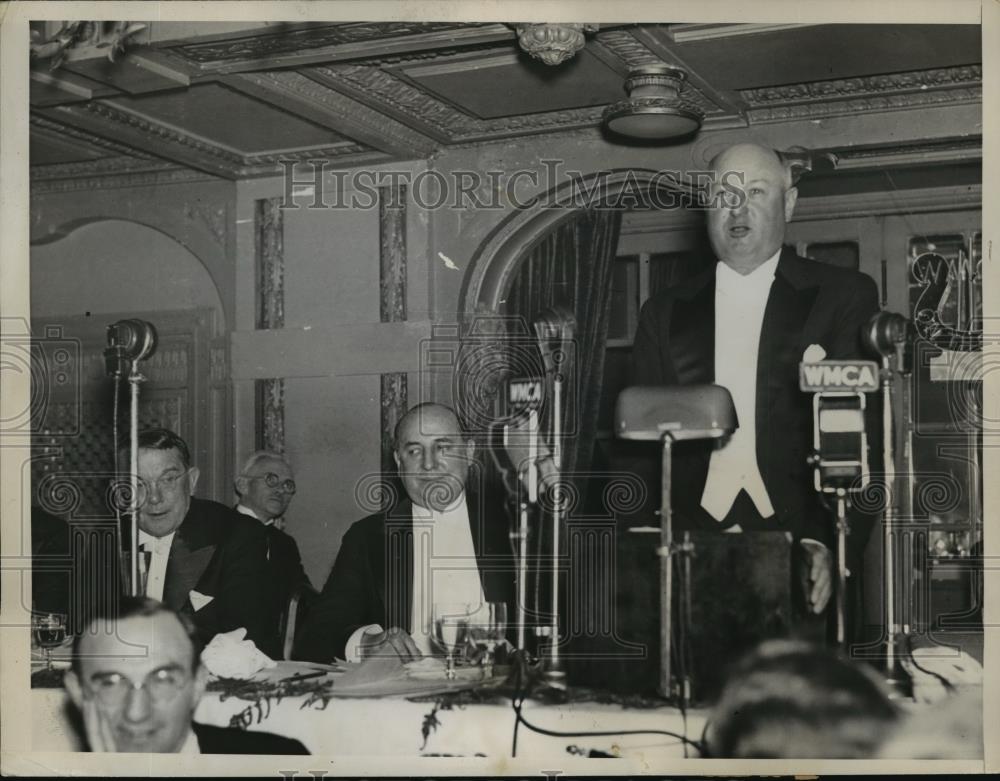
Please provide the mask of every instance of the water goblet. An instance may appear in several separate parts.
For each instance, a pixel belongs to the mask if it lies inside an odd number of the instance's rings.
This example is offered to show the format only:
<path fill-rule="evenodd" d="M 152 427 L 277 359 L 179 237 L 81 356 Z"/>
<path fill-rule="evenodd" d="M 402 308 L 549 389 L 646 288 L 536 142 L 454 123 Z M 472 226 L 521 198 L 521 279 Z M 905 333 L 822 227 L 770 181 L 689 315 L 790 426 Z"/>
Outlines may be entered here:
<path fill-rule="evenodd" d="M 470 618 L 474 610 L 474 606 L 464 603 L 434 603 L 433 608 L 433 617 L 434 639 L 446 651 L 446 678 L 450 680 L 456 677 L 454 661 L 455 651 L 466 643 L 469 637 Z"/>
<path fill-rule="evenodd" d="M 36 645 L 44 650 L 45 662 L 45 671 L 52 671 L 52 649 L 59 647 L 66 639 L 66 619 L 64 615 L 52 613 L 34 614 L 32 621 L 33 638 Z"/>

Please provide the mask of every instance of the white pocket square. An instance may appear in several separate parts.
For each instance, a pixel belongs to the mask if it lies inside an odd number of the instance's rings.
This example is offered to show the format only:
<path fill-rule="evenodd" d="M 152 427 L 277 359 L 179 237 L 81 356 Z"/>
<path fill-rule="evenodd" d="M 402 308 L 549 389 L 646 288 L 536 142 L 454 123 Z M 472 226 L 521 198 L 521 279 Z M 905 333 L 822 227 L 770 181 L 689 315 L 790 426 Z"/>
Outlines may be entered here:
<path fill-rule="evenodd" d="M 189 593 L 189 599 L 195 611 L 199 611 L 214 600 L 214 597 L 210 595 L 205 595 L 195 590 L 191 590 Z"/>

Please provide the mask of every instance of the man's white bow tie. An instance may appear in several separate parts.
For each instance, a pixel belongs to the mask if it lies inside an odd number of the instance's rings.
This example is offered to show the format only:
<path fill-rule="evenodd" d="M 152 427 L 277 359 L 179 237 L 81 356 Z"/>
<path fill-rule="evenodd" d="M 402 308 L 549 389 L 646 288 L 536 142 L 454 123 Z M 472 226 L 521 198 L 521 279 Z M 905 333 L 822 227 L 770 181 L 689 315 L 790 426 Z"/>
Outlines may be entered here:
<path fill-rule="evenodd" d="M 145 541 L 142 546 L 145 551 L 159 555 L 165 554 L 169 554 L 170 544 L 165 538 L 155 538 L 154 539 Z"/>

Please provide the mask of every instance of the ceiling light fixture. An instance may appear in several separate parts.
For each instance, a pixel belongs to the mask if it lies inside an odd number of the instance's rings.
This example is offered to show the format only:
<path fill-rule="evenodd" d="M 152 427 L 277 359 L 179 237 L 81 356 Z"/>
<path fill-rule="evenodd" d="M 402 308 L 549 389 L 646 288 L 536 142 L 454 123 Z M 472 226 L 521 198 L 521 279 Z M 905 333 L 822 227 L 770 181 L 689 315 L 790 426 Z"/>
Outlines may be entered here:
<path fill-rule="evenodd" d="M 550 66 L 558 65 L 574 56 L 585 44 L 585 33 L 594 33 L 600 28 L 598 24 L 570 23 L 535 23 L 514 25 L 520 47 L 528 54 Z"/>
<path fill-rule="evenodd" d="M 607 107 L 603 114 L 603 121 L 608 130 L 616 135 L 645 140 L 669 140 L 692 134 L 700 129 L 704 116 L 700 108 L 682 98 L 681 93 L 687 75 L 684 70 L 666 64 L 658 65 L 645 65 L 631 71 L 624 86 L 630 97 Z"/>

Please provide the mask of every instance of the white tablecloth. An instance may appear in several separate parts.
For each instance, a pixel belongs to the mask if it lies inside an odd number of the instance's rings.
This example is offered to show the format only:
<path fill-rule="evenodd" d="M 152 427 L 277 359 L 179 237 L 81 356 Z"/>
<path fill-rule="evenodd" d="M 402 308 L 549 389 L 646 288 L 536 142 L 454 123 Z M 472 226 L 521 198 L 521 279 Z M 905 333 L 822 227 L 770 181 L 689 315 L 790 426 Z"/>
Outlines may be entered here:
<path fill-rule="evenodd" d="M 515 717 L 510 703 L 457 705 L 450 709 L 438 709 L 434 716 L 438 725 L 430 731 L 425 745 L 421 729 L 435 707 L 435 702 L 414 702 L 402 697 L 331 699 L 324 706 L 321 700 L 303 708 L 306 697 L 289 697 L 254 710 L 249 728 L 297 738 L 314 754 L 341 756 L 466 756 L 511 757 Z M 620 706 L 587 702 L 556 706 L 526 701 L 523 710 L 524 719 L 539 727 L 558 731 L 663 730 L 684 733 L 684 722 L 675 708 L 626 709 Z M 676 739 L 663 735 L 617 735 L 605 737 L 549 737 L 532 732 L 522 725 L 518 731 L 517 757 L 561 757 L 595 750 L 614 755 L 628 756 L 654 765 L 657 759 L 684 757 L 684 748 Z M 67 697 L 61 689 L 36 689 L 31 692 L 34 751 L 80 751 L 79 738 L 70 723 Z M 223 700 L 218 693 L 206 693 L 194 716 L 198 722 L 228 727 L 231 719 L 251 706 L 250 702 L 232 697 Z M 704 712 L 688 712 L 687 736 L 697 740 L 704 724 Z"/>

